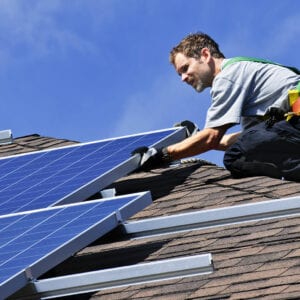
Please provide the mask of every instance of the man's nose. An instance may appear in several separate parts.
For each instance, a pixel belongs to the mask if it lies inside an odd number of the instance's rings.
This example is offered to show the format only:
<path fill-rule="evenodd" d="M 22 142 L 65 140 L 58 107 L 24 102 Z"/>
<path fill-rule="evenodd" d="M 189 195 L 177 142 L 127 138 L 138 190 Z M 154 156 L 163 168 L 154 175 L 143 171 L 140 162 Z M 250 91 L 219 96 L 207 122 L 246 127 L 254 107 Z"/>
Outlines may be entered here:
<path fill-rule="evenodd" d="M 181 75 L 181 80 L 184 82 L 186 82 L 188 77 L 187 74 L 183 73 Z"/>

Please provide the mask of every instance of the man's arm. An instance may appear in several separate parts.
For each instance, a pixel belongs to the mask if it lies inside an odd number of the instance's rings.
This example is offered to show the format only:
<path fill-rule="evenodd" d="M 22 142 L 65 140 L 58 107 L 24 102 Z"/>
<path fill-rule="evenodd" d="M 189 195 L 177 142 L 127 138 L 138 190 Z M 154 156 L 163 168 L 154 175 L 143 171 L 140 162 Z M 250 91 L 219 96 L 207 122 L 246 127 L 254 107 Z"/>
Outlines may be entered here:
<path fill-rule="evenodd" d="M 230 142 L 234 140 L 234 136 L 230 139 L 224 135 L 226 131 L 231 125 L 224 125 L 219 127 L 213 128 L 206 128 L 198 132 L 194 135 L 189 137 L 181 142 L 168 146 L 167 150 L 172 159 L 175 160 L 196 155 L 200 154 L 213 149 L 220 150 L 224 150 Z"/>
<path fill-rule="evenodd" d="M 215 128 L 207 128 L 197 132 L 180 142 L 169 146 L 165 148 L 156 148 L 140 147 L 136 149 L 132 152 L 132 155 L 139 155 L 140 157 L 139 168 L 142 170 L 149 170 L 167 163 L 170 163 L 170 161 L 193 156 L 213 149 L 218 150 L 224 150 L 234 142 L 239 134 L 239 133 L 224 135 L 226 131 L 232 125 L 228 124 Z"/>

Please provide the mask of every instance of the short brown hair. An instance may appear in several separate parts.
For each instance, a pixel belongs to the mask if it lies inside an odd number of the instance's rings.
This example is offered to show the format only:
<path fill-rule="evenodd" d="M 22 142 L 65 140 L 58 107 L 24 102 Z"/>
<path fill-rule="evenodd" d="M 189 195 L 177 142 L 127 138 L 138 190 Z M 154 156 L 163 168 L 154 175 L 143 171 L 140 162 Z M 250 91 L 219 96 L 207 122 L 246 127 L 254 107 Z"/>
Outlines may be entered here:
<path fill-rule="evenodd" d="M 171 50 L 169 60 L 170 58 L 170 62 L 174 65 L 175 58 L 176 54 L 181 53 L 189 57 L 198 58 L 200 57 L 200 53 L 203 48 L 207 48 L 209 49 L 212 56 L 216 58 L 226 58 L 223 54 L 219 49 L 218 45 L 211 37 L 206 34 L 201 32 L 196 32 L 198 33 L 190 34 L 183 39 L 182 40 L 178 45 Z"/>

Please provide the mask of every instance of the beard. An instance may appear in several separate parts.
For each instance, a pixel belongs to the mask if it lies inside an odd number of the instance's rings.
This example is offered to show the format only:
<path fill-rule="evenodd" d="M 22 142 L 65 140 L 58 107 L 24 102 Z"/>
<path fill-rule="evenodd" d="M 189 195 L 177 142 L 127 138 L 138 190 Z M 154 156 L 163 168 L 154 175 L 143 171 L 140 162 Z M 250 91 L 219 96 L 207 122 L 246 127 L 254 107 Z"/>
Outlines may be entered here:
<path fill-rule="evenodd" d="M 202 74 L 202 76 L 196 79 L 192 84 L 193 88 L 199 93 L 201 92 L 208 87 L 210 87 L 212 84 L 213 78 L 209 72 L 208 73 Z"/>
<path fill-rule="evenodd" d="M 198 81 L 193 87 L 194 88 L 196 92 L 201 93 L 206 87 L 206 85 L 205 87 L 202 81 Z"/>
<path fill-rule="evenodd" d="M 199 79 L 193 83 L 192 86 L 195 90 L 196 92 L 201 93 L 204 89 L 208 87 L 207 84 L 206 84 L 200 79 Z"/>

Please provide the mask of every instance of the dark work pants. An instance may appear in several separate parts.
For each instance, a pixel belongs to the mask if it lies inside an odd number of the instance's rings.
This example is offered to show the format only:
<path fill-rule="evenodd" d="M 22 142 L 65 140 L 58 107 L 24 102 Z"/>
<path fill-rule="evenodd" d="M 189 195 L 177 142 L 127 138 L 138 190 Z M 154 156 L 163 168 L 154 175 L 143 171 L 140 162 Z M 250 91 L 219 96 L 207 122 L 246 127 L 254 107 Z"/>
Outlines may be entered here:
<path fill-rule="evenodd" d="M 263 175 L 278 178 L 283 178 L 287 180 L 300 181 L 300 117 L 294 117 L 288 122 L 284 120 L 276 123 L 269 128 L 264 122 L 254 126 L 243 132 L 235 143 L 226 150 L 224 157 L 224 166 L 230 171 L 234 177 L 242 177 Z"/>

